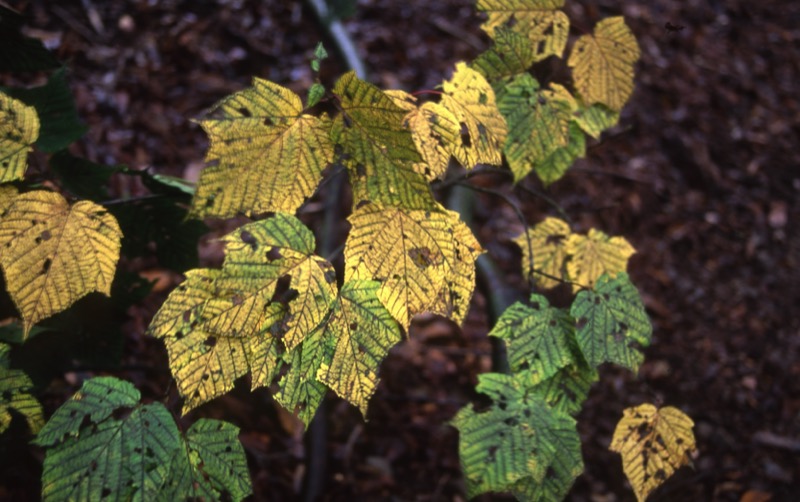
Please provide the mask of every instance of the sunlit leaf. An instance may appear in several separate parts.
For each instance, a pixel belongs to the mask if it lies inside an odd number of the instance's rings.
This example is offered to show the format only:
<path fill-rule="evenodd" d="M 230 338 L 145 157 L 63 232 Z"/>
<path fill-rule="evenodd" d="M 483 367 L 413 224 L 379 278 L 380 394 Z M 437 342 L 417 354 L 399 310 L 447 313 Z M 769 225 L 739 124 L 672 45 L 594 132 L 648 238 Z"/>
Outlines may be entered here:
<path fill-rule="evenodd" d="M 76 500 L 101 500 L 110 497 L 117 500 L 185 499 L 200 493 L 216 500 L 224 490 L 235 500 L 240 500 L 251 492 L 244 452 L 237 439 L 238 429 L 223 422 L 203 420 L 193 425 L 183 439 L 169 411 L 161 403 L 139 404 L 140 394 L 130 383 L 110 377 L 98 377 L 85 382 L 80 391 L 58 409 L 37 437 L 36 443 L 46 449 L 42 482 L 42 497 L 45 501 Z"/>
<path fill-rule="evenodd" d="M 538 59 L 532 43 L 526 34 L 518 32 L 509 28 L 497 27 L 493 33 L 494 42 L 493 46 L 478 56 L 470 66 L 479 72 L 491 83 L 507 77 L 511 77 L 526 72 L 531 65 Z"/>
<path fill-rule="evenodd" d="M 614 111 L 601 104 L 595 104 L 590 106 L 581 106 L 574 114 L 574 120 L 583 131 L 597 140 L 603 131 L 616 125 L 619 119 L 619 112 Z"/>
<path fill-rule="evenodd" d="M 35 108 L 11 97 L 0 91 L 0 183 L 21 179 L 27 167 L 27 156 L 39 136 L 40 124 Z"/>
<path fill-rule="evenodd" d="M 568 255 L 566 251 L 566 243 L 571 233 L 569 226 L 566 222 L 554 217 L 548 217 L 543 221 L 527 231 L 527 238 L 524 233 L 513 240 L 522 249 L 522 269 L 526 277 L 532 277 L 538 286 L 544 288 L 551 288 L 560 284 L 559 279 L 564 277 L 564 267 Z M 531 253 L 533 258 L 533 272 L 531 268 Z"/>
<path fill-rule="evenodd" d="M 594 290 L 584 290 L 579 293 L 572 304 L 571 313 L 577 324 L 577 342 L 587 362 L 594 367 L 604 362 L 615 362 L 636 372 L 644 357 L 639 348 L 649 345 L 652 332 L 652 327 L 637 290 L 630 281 L 626 273 L 620 272 L 613 280 L 606 274 L 598 280 Z"/>
<path fill-rule="evenodd" d="M 30 393 L 33 388 L 33 384 L 25 372 L 9 368 L 9 362 L 8 355 L 10 351 L 10 346 L 0 342 L 0 435 L 10 427 L 12 420 L 11 410 L 21 414 L 25 418 L 32 433 L 37 434 L 44 424 L 44 419 L 41 405 L 35 397 Z"/>
<path fill-rule="evenodd" d="M 580 37 L 574 45 L 567 64 L 572 67 L 575 86 L 582 99 L 589 104 L 602 103 L 613 111 L 620 111 L 633 92 L 634 65 L 640 56 L 640 51 L 634 35 L 626 25 L 622 16 L 603 19 L 597 24 L 593 34 L 587 34 Z"/>
<path fill-rule="evenodd" d="M 485 412 L 477 412 L 470 406 L 461 409 L 451 423 L 459 430 L 459 453 L 466 480 L 468 498 L 484 492 L 527 491 L 530 484 L 542 484 L 552 470 L 558 472 L 558 477 L 567 477 L 563 470 L 569 473 L 582 471 L 582 463 L 575 463 L 580 457 L 580 440 L 577 433 L 575 420 L 565 414 L 554 411 L 539 397 L 528 392 L 518 376 L 493 373 L 479 375 L 478 391 L 490 397 L 494 404 Z M 562 467 L 555 457 L 560 455 L 571 459 Z"/>
<path fill-rule="evenodd" d="M 197 269 L 188 272 L 186 281 L 171 293 L 151 323 L 149 331 L 153 336 L 164 338 L 170 357 L 170 364 L 181 394 L 185 397 L 184 412 L 228 391 L 233 387 L 234 380 L 252 370 L 254 387 L 268 385 L 278 368 L 278 344 L 291 350 L 324 319 L 335 297 L 335 272 L 329 263 L 313 254 L 315 244 L 313 234 L 295 217 L 279 212 L 274 218 L 248 224 L 225 237 L 225 260 L 221 270 Z"/>
<path fill-rule="evenodd" d="M 352 229 L 344 250 L 347 266 L 344 279 L 376 280 L 382 284 L 377 294 L 381 301 L 402 326 L 408 328 L 414 315 L 424 312 L 436 313 L 452 319 L 458 323 L 462 322 L 466 314 L 474 287 L 474 261 L 482 251 L 479 245 L 457 213 L 440 208 L 429 211 L 400 209 L 367 203 L 349 217 Z"/>
<path fill-rule="evenodd" d="M 65 309 L 87 294 L 95 291 L 109 295 L 119 255 L 122 234 L 116 221 L 105 208 L 88 201 L 79 201 L 72 206 L 58 193 L 39 190 L 17 195 L 0 218 L 0 264 L 3 268 L 8 290 L 22 316 L 26 332 L 37 322 Z"/>
<path fill-rule="evenodd" d="M 451 80 L 443 82 L 443 92 L 441 105 L 452 113 L 459 125 L 458 142 L 449 146 L 453 155 L 465 168 L 471 169 L 479 163 L 498 165 L 502 164 L 502 149 L 508 133 L 506 122 L 497 107 L 494 91 L 484 77 L 477 71 L 468 67 L 464 62 L 458 62 Z"/>
<path fill-rule="evenodd" d="M 39 136 L 35 143 L 37 148 L 44 152 L 53 153 L 65 148 L 78 139 L 86 132 L 87 128 L 79 118 L 74 98 L 66 79 L 66 69 L 62 68 L 52 74 L 45 85 L 28 89 L 22 89 L 10 88 L 5 90 L 9 96 L 35 108 L 40 124 Z"/>
<path fill-rule="evenodd" d="M 206 157 L 208 164 L 201 174 L 192 208 L 192 215 L 198 217 L 210 216 L 227 217 L 240 213 L 250 215 L 268 212 L 281 212 L 294 213 L 315 190 L 321 179 L 322 172 L 332 159 L 333 149 L 325 122 L 319 118 L 303 113 L 301 98 L 290 90 L 268 81 L 255 78 L 251 88 L 236 93 L 221 101 L 209 114 L 209 118 L 200 122 L 210 139 L 210 147 Z"/>
<path fill-rule="evenodd" d="M 586 367 L 582 364 L 572 364 L 556 372 L 554 376 L 531 387 L 531 391 L 539 395 L 554 409 L 574 416 L 579 413 L 593 383 L 599 380 L 599 375 L 595 369 Z"/>
<path fill-rule="evenodd" d="M 317 409 L 325 394 L 327 388 L 317 377 L 318 371 L 328 353 L 333 353 L 332 349 L 326 351 L 326 344 L 334 344 L 335 340 L 323 339 L 323 329 L 317 329 L 305 336 L 302 342 L 284 355 L 284 359 L 289 365 L 288 371 L 283 375 L 278 383 L 279 391 L 275 394 L 275 398 L 285 409 L 294 414 L 308 427 L 315 415 Z"/>
<path fill-rule="evenodd" d="M 415 209 L 433 208 L 436 204 L 426 180 L 414 167 L 423 160 L 417 149 L 409 129 L 403 127 L 407 111 L 397 105 L 391 97 L 373 85 L 358 78 L 354 72 L 349 72 L 338 80 L 332 92 L 340 99 L 342 111 L 334 120 L 330 135 L 339 148 L 338 161 L 347 167 L 353 187 L 353 198 L 354 206 L 367 199 L 387 205 Z"/>
<path fill-rule="evenodd" d="M 506 309 L 497 321 L 489 335 L 504 339 L 507 345 L 508 361 L 512 372 L 529 374 L 532 384 L 549 378 L 573 361 L 570 344 L 574 336 L 574 323 L 568 312 L 551 306 L 544 296 L 533 294 L 528 301 L 529 305 L 519 302 L 515 303 Z"/>
<path fill-rule="evenodd" d="M 540 61 L 550 56 L 561 57 L 569 35 L 569 20 L 563 12 L 558 9 L 564 6 L 564 0 L 477 0 L 477 11 L 484 11 L 488 13 L 488 20 L 481 26 L 490 36 L 495 37 L 497 32 L 503 28 L 509 28 L 528 37 L 534 49 L 535 61 Z"/>
<path fill-rule="evenodd" d="M 601 231 L 594 229 L 590 229 L 588 235 L 570 234 L 566 242 L 566 251 L 570 258 L 567 264 L 567 269 L 570 279 L 574 282 L 573 291 L 577 292 L 582 286 L 593 287 L 597 279 L 604 274 L 614 277 L 617 273 L 626 271 L 628 259 L 635 253 L 635 249 L 622 237 L 610 237 Z"/>
<path fill-rule="evenodd" d="M 393 346 L 401 341 L 402 335 L 399 326 L 379 300 L 377 294 L 381 285 L 373 281 L 351 281 L 344 284 L 330 317 L 326 323 L 323 337 L 330 339 L 335 343 L 333 354 L 322 363 L 317 372 L 317 378 L 333 390 L 341 397 L 356 405 L 366 418 L 368 402 L 378 384 L 378 370 L 381 363 Z"/>
<path fill-rule="evenodd" d="M 12 185 L 0 185 L 0 219 L 2 219 L 4 213 L 12 204 L 14 200 L 18 194 L 18 190 Z"/>
<path fill-rule="evenodd" d="M 635 407 L 625 409 L 623 417 L 618 423 L 609 449 L 621 454 L 625 473 L 629 480 L 639 501 L 644 501 L 651 492 L 659 486 L 683 465 L 692 464 L 688 454 L 695 449 L 695 438 L 692 430 L 694 422 L 679 409 L 672 407 L 657 408 L 650 404 L 643 404 Z"/>

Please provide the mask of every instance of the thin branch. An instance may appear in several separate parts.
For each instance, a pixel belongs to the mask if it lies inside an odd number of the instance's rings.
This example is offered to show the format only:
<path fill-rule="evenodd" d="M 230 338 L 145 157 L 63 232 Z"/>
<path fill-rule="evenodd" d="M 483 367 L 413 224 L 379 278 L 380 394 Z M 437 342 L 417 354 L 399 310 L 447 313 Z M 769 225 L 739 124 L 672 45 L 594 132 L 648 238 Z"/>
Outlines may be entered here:
<path fill-rule="evenodd" d="M 520 184 L 516 185 L 523 191 L 535 197 L 537 197 L 543 200 L 556 210 L 564 221 L 566 221 L 572 227 L 572 221 L 562 206 L 556 202 L 549 196 L 533 188 Z"/>

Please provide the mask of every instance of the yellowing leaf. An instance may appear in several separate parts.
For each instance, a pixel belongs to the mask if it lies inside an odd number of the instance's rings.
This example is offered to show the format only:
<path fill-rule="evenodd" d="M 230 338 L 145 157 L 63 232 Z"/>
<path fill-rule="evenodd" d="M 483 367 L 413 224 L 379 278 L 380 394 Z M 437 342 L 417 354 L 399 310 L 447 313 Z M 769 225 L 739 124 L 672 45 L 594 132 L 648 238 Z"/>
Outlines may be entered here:
<path fill-rule="evenodd" d="M 429 102 L 417 107 L 415 97 L 403 91 L 385 91 L 398 106 L 408 111 L 404 121 L 404 126 L 410 130 L 415 144 L 423 160 L 414 164 L 414 169 L 429 181 L 442 177 L 448 166 L 451 155 L 448 145 L 453 145 L 458 140 L 460 127 L 457 120 L 449 110 L 434 102 Z"/>
<path fill-rule="evenodd" d="M 692 431 L 693 421 L 680 410 L 673 407 L 664 407 L 659 409 L 650 404 L 643 404 L 636 407 L 625 409 L 624 414 L 617 426 L 609 449 L 621 454 L 625 473 L 629 480 L 639 501 L 644 501 L 650 493 L 672 475 L 681 466 L 690 464 L 689 453 L 695 449 L 695 439 Z"/>
<path fill-rule="evenodd" d="M 33 384 L 29 377 L 23 371 L 9 368 L 8 355 L 10 351 L 10 346 L 0 342 L 0 435 L 10 427 L 12 420 L 11 410 L 24 416 L 32 433 L 37 434 L 44 424 L 44 418 L 41 405 L 31 393 Z"/>
<path fill-rule="evenodd" d="M 495 29 L 493 36 L 494 42 L 492 47 L 477 57 L 473 62 L 471 66 L 491 82 L 523 73 L 538 59 L 533 46 L 527 35 L 508 28 L 499 28 Z"/>
<path fill-rule="evenodd" d="M 453 156 L 468 170 L 480 163 L 498 165 L 502 164 L 502 148 L 508 132 L 506 122 L 497 107 L 494 91 L 484 77 L 477 71 L 460 62 L 456 66 L 452 79 L 443 83 L 444 94 L 440 104 L 452 113 L 459 125 L 459 137 L 455 144 L 450 145 Z"/>
<path fill-rule="evenodd" d="M 488 12 L 488 20 L 481 26 L 490 36 L 495 37 L 498 29 L 507 27 L 520 34 L 527 35 L 535 51 L 534 61 L 540 61 L 552 55 L 561 57 L 568 38 L 569 26 L 569 20 L 565 14 L 557 9 L 563 7 L 565 0 L 477 0 L 477 10 Z"/>
<path fill-rule="evenodd" d="M 186 281 L 171 293 L 151 323 L 149 331 L 153 336 L 164 338 L 170 357 L 170 364 L 181 394 L 186 398 L 184 412 L 230 390 L 235 379 L 249 371 L 253 372 L 253 388 L 268 385 L 279 368 L 278 343 L 292 349 L 322 321 L 335 297 L 335 274 L 329 262 L 314 255 L 314 238 L 310 231 L 291 215 L 279 213 L 272 218 L 243 226 L 226 237 L 225 260 L 221 270 L 198 269 L 188 272 Z"/>
<path fill-rule="evenodd" d="M 353 197 L 354 205 L 366 200 L 375 201 L 387 205 L 417 209 L 434 208 L 435 201 L 424 177 L 415 170 L 415 165 L 423 161 L 416 147 L 410 131 L 403 126 L 407 111 L 397 105 L 391 97 L 373 85 L 357 78 L 354 72 L 350 72 L 339 78 L 332 92 L 340 99 L 341 112 L 334 120 L 331 130 L 331 138 L 339 148 L 338 160 L 347 167 L 353 187 Z"/>
<path fill-rule="evenodd" d="M 38 138 L 40 125 L 35 108 L 11 97 L 0 91 L 0 183 L 21 179 L 27 167 L 27 155 Z"/>
<path fill-rule="evenodd" d="M 635 253 L 635 249 L 622 237 L 610 237 L 597 229 L 590 229 L 588 236 L 577 234 L 570 235 L 566 243 L 566 251 L 570 256 L 567 268 L 570 279 L 574 282 L 573 291 L 577 292 L 582 286 L 593 287 L 597 279 L 604 274 L 608 274 L 612 278 L 618 273 L 626 270 L 629 257 Z"/>
<path fill-rule="evenodd" d="M 591 106 L 583 106 L 575 112 L 575 121 L 580 127 L 585 132 L 597 140 L 603 131 L 617 124 L 619 117 L 619 112 L 614 111 L 601 104 L 595 104 Z"/>
<path fill-rule="evenodd" d="M 620 111 L 633 92 L 634 65 L 640 56 L 640 51 L 634 35 L 625 24 L 623 17 L 611 17 L 601 21 L 596 25 L 594 33 L 581 36 L 576 42 L 567 64 L 573 68 L 573 77 L 576 88 L 583 100 L 589 104 L 601 103 L 607 106 L 613 111 Z"/>
<path fill-rule="evenodd" d="M 527 231 L 527 239 L 525 233 L 513 240 L 522 249 L 522 268 L 526 277 L 532 277 L 538 286 L 544 288 L 551 288 L 561 284 L 556 278 L 564 278 L 564 267 L 567 257 L 566 244 L 571 232 L 568 224 L 562 220 L 552 217 L 548 217 L 543 221 Z M 531 250 L 532 252 L 534 270 L 531 270 Z M 530 250 L 528 244 L 530 238 Z"/>
<path fill-rule="evenodd" d="M 13 199 L 17 196 L 18 190 L 12 185 L 0 185 L 0 218 L 2 218 L 4 211 L 13 204 Z"/>
<path fill-rule="evenodd" d="M 108 295 L 118 260 L 122 235 L 116 220 L 104 208 L 89 201 L 80 201 L 72 206 L 59 194 L 41 190 L 19 194 L 6 209 L 0 219 L 0 262 L 4 272 L 8 290 L 22 317 L 26 335 L 34 324 L 54 314 L 62 311 L 87 294 L 95 291 Z"/>
<path fill-rule="evenodd" d="M 345 279 L 376 280 L 382 284 L 376 295 L 400 324 L 407 328 L 415 314 L 426 312 L 439 313 L 460 323 L 464 319 L 473 293 L 475 272 L 474 261 L 482 251 L 469 229 L 459 218 L 458 213 L 439 208 L 430 211 L 402 209 L 367 203 L 349 217 L 352 229 L 344 251 L 347 265 Z"/>
<path fill-rule="evenodd" d="M 200 122 L 210 139 L 210 147 L 206 157 L 208 165 L 202 172 L 198 183 L 191 214 L 196 217 L 214 216 L 227 217 L 240 213 L 250 215 L 268 212 L 294 213 L 315 190 L 322 176 L 322 172 L 333 158 L 333 146 L 328 135 L 328 128 L 324 120 L 304 113 L 301 99 L 290 90 L 268 81 L 255 78 L 252 88 L 233 94 L 219 103 L 210 113 L 211 118 Z"/>
<path fill-rule="evenodd" d="M 382 361 L 394 345 L 401 341 L 402 336 L 398 325 L 376 296 L 381 284 L 373 281 L 350 281 L 343 286 L 339 298 L 325 327 L 324 337 L 336 344 L 332 356 L 319 367 L 317 374 L 318 379 L 332 389 L 341 397 L 358 406 L 362 413 L 366 417 L 368 401 L 376 389 L 378 381 L 378 369 Z"/>

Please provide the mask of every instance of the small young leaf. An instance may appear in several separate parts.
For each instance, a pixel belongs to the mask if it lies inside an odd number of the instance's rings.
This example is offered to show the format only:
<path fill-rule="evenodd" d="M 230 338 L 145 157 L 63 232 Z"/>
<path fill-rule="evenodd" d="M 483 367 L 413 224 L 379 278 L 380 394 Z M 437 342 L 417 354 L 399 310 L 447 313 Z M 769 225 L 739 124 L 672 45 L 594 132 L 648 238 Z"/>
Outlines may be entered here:
<path fill-rule="evenodd" d="M 4 89 L 9 95 L 35 108 L 41 125 L 36 145 L 41 151 L 52 153 L 63 149 L 81 137 L 86 132 L 87 128 L 79 118 L 73 95 L 66 80 L 66 68 L 61 68 L 50 76 L 46 84 L 42 86 L 28 89 Z"/>
<path fill-rule="evenodd" d="M 315 190 L 322 176 L 322 172 L 332 159 L 333 149 L 325 122 L 316 117 L 303 113 L 302 99 L 290 90 L 268 81 L 255 78 L 251 88 L 234 94 L 218 103 L 209 114 L 210 118 L 200 122 L 211 142 L 206 158 L 208 164 L 201 174 L 193 201 L 191 215 L 195 217 L 215 216 L 229 217 L 239 213 L 249 215 L 271 212 L 294 213 Z"/>
<path fill-rule="evenodd" d="M 33 388 L 33 384 L 25 372 L 9 368 L 9 362 L 8 355 L 10 351 L 10 346 L 0 342 L 0 435 L 7 430 L 11 424 L 12 418 L 10 411 L 14 410 L 24 416 L 32 433 L 37 434 L 44 424 L 44 419 L 41 405 L 30 392 Z"/>
<path fill-rule="evenodd" d="M 317 379 L 324 383 L 340 396 L 357 406 L 366 418 L 368 403 L 378 384 L 378 370 L 381 363 L 393 346 L 401 341 L 402 337 L 399 326 L 379 300 L 376 294 L 380 287 L 379 283 L 372 281 L 350 281 L 343 285 L 338 300 L 334 305 L 331 315 L 325 324 L 323 337 L 331 340 L 335 345 L 332 355 L 321 364 L 317 373 Z"/>
<path fill-rule="evenodd" d="M 326 59 L 328 56 L 328 54 L 322 43 L 323 42 L 318 42 L 318 43 L 314 50 L 314 55 L 315 59 L 320 60 L 320 61 Z"/>
<path fill-rule="evenodd" d="M 695 439 L 692 431 L 693 421 L 680 410 L 673 407 L 664 407 L 659 409 L 650 404 L 643 404 L 636 407 L 627 408 L 617 426 L 609 450 L 621 453 L 624 470 L 633 488 L 639 502 L 643 502 L 651 492 L 663 483 L 680 467 L 691 463 L 688 454 L 695 449 Z"/>
<path fill-rule="evenodd" d="M 565 0 L 477 0 L 477 10 L 488 12 L 488 18 L 481 28 L 495 39 L 499 30 L 510 28 L 516 32 L 527 36 L 535 51 L 534 61 L 540 61 L 552 55 L 557 57 L 561 57 L 568 38 L 569 28 L 569 20 L 565 14 L 557 9 L 563 7 Z"/>
<path fill-rule="evenodd" d="M 570 278 L 574 283 L 572 291 L 576 292 L 583 286 L 593 287 L 597 279 L 604 274 L 615 275 L 626 270 L 628 259 L 635 253 L 635 249 L 622 237 L 610 237 L 597 229 L 590 229 L 588 235 L 570 234 L 566 244 L 566 251 L 570 258 L 567 264 L 567 270 Z"/>
<path fill-rule="evenodd" d="M 309 89 L 307 101 L 307 108 L 311 108 L 320 102 L 326 91 L 324 86 L 316 81 Z"/>
<path fill-rule="evenodd" d="M 0 183 L 21 179 L 27 167 L 27 156 L 39 136 L 40 124 L 35 108 L 15 99 L 0 91 Z"/>
<path fill-rule="evenodd" d="M 377 280 L 382 284 L 377 295 L 395 319 L 407 330 L 414 315 L 425 312 L 437 313 L 461 323 L 465 317 L 474 288 L 475 260 L 482 250 L 469 229 L 460 219 L 458 213 L 439 208 L 433 211 L 407 210 L 373 204 L 367 204 L 353 213 L 348 219 L 353 227 L 344 251 L 346 264 L 345 279 Z"/>
<path fill-rule="evenodd" d="M 0 260 L 5 276 L 8 290 L 23 318 L 26 334 L 34 324 L 58 312 L 62 311 L 87 294 L 94 291 L 109 295 L 119 255 L 122 235 L 115 218 L 102 207 L 88 201 L 80 201 L 72 206 L 58 193 L 40 190 L 18 194 L 0 219 Z"/>
<path fill-rule="evenodd" d="M 437 206 L 425 178 L 415 170 L 415 165 L 422 161 L 409 130 L 402 126 L 407 112 L 397 105 L 391 97 L 373 85 L 358 78 L 352 71 L 339 78 L 332 92 L 340 99 L 342 111 L 334 120 L 331 130 L 331 137 L 341 148 L 338 160 L 347 168 L 353 187 L 353 201 L 355 206 L 366 199 L 387 205 L 412 209 L 431 209 Z"/>
<path fill-rule="evenodd" d="M 493 89 L 480 73 L 470 68 L 464 62 L 458 62 L 452 79 L 443 83 L 444 93 L 440 104 L 452 113 L 458 122 L 460 134 L 456 143 L 449 146 L 454 157 L 467 169 L 471 169 L 480 163 L 495 165 L 502 165 L 502 149 L 508 133 L 506 122 L 498 109 Z"/>
<path fill-rule="evenodd" d="M 500 317 L 489 335 L 504 339 L 507 343 L 508 359 L 512 372 L 529 375 L 531 383 L 540 382 L 553 376 L 562 368 L 573 362 L 570 344 L 574 337 L 574 322 L 566 311 L 550 306 L 546 298 L 540 295 L 532 294 L 529 301 L 530 306 L 517 302 L 506 309 Z"/>
<path fill-rule="evenodd" d="M 543 221 L 527 231 L 527 236 L 523 234 L 513 240 L 522 249 L 522 269 L 526 277 L 532 277 L 538 286 L 544 288 L 551 288 L 561 284 L 556 278 L 564 278 L 564 268 L 568 255 L 566 251 L 566 244 L 571 232 L 568 224 L 562 220 L 554 217 L 548 217 Z M 531 270 L 531 250 L 532 252 L 534 270 Z M 536 274 L 537 270 L 548 275 Z M 530 250 L 528 245 L 529 239 L 530 243 Z"/>
<path fill-rule="evenodd" d="M 653 329 L 637 291 L 630 281 L 626 273 L 621 272 L 613 279 L 604 274 L 597 282 L 594 290 L 582 290 L 577 296 L 571 308 L 571 313 L 577 323 L 577 342 L 587 362 L 595 367 L 604 362 L 613 362 L 624 366 L 635 372 L 644 357 L 637 346 L 648 347 Z"/>
<path fill-rule="evenodd" d="M 572 68 L 576 88 L 583 100 L 589 104 L 602 103 L 613 111 L 620 111 L 631 95 L 633 91 L 634 65 L 641 55 L 635 37 L 625 23 L 622 16 L 604 19 L 597 24 L 593 34 L 587 34 L 580 37 L 575 44 L 567 64 Z"/>
<path fill-rule="evenodd" d="M 459 453 L 467 484 L 467 495 L 471 498 L 481 493 L 506 491 L 525 492 L 537 489 L 532 485 L 540 485 L 550 478 L 554 486 L 548 490 L 556 491 L 559 485 L 566 490 L 571 484 L 571 479 L 567 482 L 566 477 L 574 478 L 582 469 L 580 449 L 580 439 L 577 433 L 575 420 L 568 415 L 554 411 L 539 397 L 529 393 L 523 381 L 519 376 L 493 373 L 479 375 L 479 383 L 476 390 L 489 396 L 493 402 L 491 408 L 484 412 L 475 412 L 470 405 L 461 409 L 451 423 L 459 430 Z M 556 460 L 557 456 L 567 457 L 568 461 Z"/>

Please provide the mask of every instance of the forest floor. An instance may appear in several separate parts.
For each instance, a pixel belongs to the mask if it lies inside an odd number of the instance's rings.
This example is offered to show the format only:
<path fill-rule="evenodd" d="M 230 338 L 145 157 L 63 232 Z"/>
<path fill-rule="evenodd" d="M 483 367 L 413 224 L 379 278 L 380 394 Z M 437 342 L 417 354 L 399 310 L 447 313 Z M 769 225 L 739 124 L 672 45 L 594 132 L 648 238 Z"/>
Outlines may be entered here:
<path fill-rule="evenodd" d="M 654 339 L 638 375 L 605 366 L 579 419 L 586 471 L 575 484 L 569 500 L 633 501 L 618 455 L 607 450 L 622 409 L 645 401 L 679 407 L 694 419 L 698 450 L 693 469 L 683 468 L 650 500 L 787 501 L 800 499 L 800 194 L 800 3 L 779 1 L 569 0 L 565 8 L 578 33 L 587 31 L 602 17 L 623 14 L 642 48 L 634 95 L 622 114 L 619 126 L 589 147 L 587 155 L 546 192 L 569 213 L 578 231 L 594 227 L 626 238 L 637 248 L 629 269 L 654 323 Z M 243 0 L 83 1 L 10 0 L 29 20 L 30 32 L 44 39 L 68 65 L 80 113 L 90 130 L 74 151 L 92 160 L 197 179 L 208 141 L 192 119 L 226 95 L 249 85 L 252 75 L 270 79 L 304 94 L 313 79 L 308 63 L 318 40 L 331 46 L 314 15 L 300 2 Z M 485 298 L 479 293 L 462 329 L 437 318 L 424 319 L 411 328 L 410 339 L 394 349 L 381 368 L 382 379 L 365 422 L 355 408 L 332 397 L 324 417 L 328 423 L 326 500 L 464 500 L 455 430 L 446 424 L 460 407 L 474 399 L 475 376 L 489 368 Z M 489 45 L 471 0 L 361 0 L 345 24 L 367 65 L 370 80 L 384 88 L 432 89 L 450 75 L 457 61 L 470 60 Z M 297 500 L 306 466 L 302 426 L 273 403 L 267 391 L 239 390 L 200 408 L 191 415 L 224 418 L 240 426 L 258 500 Z M 126 328 L 125 363 L 160 365 L 161 371 L 121 373 L 150 395 L 163 395 L 171 387 L 163 345 L 142 334 L 156 308 L 179 278 L 150 263 L 127 263 L 130 270 L 168 279 L 141 306 L 131 309 Z M 520 253 L 511 240 L 524 228 L 504 201 L 482 193 L 477 209 L 478 237 L 521 293 Z M 37 472 L 23 472 L 23 463 L 0 476 L 0 498 L 35 494 Z M 533 225 L 554 212 L 547 204 L 498 180 Z M 48 413 L 77 389 L 68 375 L 49 387 Z M 345 68 L 335 54 L 323 64 L 322 79 L 329 86 Z M 200 247 L 204 265 L 219 263 L 220 247 L 207 237 Z M 142 186 L 115 185 L 118 196 L 143 194 Z M 666 22 L 684 27 L 679 31 L 665 30 Z M 525 183 L 544 191 L 533 178 Z"/>

